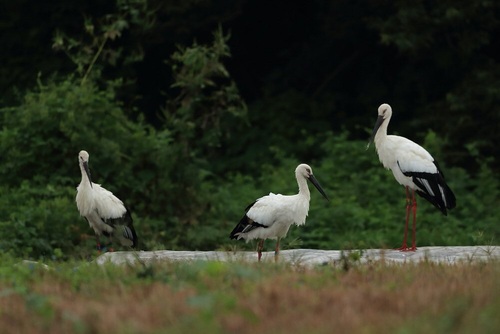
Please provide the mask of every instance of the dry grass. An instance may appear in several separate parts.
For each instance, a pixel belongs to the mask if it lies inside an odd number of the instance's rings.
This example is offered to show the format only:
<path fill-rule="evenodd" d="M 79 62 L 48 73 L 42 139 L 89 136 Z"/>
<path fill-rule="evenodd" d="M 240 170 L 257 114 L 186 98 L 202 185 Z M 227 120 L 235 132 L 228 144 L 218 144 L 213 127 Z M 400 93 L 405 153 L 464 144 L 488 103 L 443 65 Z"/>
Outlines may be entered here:
<path fill-rule="evenodd" d="M 379 263 L 354 267 L 347 272 L 331 267 L 306 268 L 287 265 L 209 262 L 167 263 L 135 268 L 110 267 L 100 268 L 90 266 L 84 270 L 61 269 L 48 271 L 41 269 L 30 270 L 23 268 L 0 273 L 0 327 L 3 333 L 166 333 L 354 333 L 500 333 L 500 264 L 495 261 L 486 263 L 467 263 L 455 265 L 444 265 L 425 263 L 398 266 Z"/>
<path fill-rule="evenodd" d="M 447 328 L 453 332 L 459 332 L 465 315 L 469 313 L 479 315 L 482 310 L 493 303 L 492 293 L 498 285 L 498 273 L 474 266 L 461 267 L 419 265 L 406 267 L 385 267 L 367 271 L 353 270 L 314 288 L 305 283 L 300 274 L 280 276 L 257 285 L 251 294 L 240 296 L 242 308 L 250 311 L 259 320 L 251 329 L 247 327 L 248 321 L 241 317 L 239 323 L 233 321 L 231 330 L 245 333 L 255 331 L 284 332 L 291 328 L 301 332 L 309 331 L 331 333 L 332 329 L 340 333 L 361 332 L 365 331 L 384 333 L 402 326 L 413 320 L 426 319 L 436 323 L 443 317 L 456 317 L 455 322 Z M 307 274 L 315 276 L 321 281 L 317 272 Z M 450 311 L 463 314 L 449 314 Z M 452 307 L 462 308 L 456 310 Z"/>

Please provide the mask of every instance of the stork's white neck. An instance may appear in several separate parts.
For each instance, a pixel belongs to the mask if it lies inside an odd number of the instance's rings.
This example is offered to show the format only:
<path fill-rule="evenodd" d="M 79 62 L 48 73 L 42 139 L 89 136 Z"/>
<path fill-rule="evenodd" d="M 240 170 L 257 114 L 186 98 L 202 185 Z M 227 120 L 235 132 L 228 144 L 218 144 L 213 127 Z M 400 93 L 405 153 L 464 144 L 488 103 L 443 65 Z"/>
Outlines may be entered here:
<path fill-rule="evenodd" d="M 90 187 L 90 181 L 84 167 L 82 163 L 79 163 L 82 177 L 81 184 L 86 187 Z"/>
<path fill-rule="evenodd" d="M 297 181 L 299 188 L 299 194 L 306 197 L 308 199 L 310 199 L 310 192 L 308 187 L 307 180 L 301 175 L 296 175 Z"/>
<path fill-rule="evenodd" d="M 380 126 L 374 138 L 375 146 L 378 147 L 380 143 L 384 141 L 387 137 L 387 132 L 389 121 L 390 123 L 391 116 L 390 116 L 386 118 Z"/>

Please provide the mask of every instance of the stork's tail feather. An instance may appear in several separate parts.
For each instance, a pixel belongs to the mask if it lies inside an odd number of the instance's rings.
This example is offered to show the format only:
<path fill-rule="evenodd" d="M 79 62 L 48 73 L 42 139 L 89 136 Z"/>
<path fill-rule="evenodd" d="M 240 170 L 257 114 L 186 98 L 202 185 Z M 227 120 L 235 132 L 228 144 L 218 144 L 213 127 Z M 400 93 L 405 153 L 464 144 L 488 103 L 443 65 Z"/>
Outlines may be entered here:
<path fill-rule="evenodd" d="M 133 244 L 129 247 L 136 248 L 138 244 L 138 238 L 135 230 L 132 224 L 128 226 L 124 226 L 122 235 L 123 237 L 124 238 L 131 241 L 132 243 Z"/>
<path fill-rule="evenodd" d="M 243 217 L 230 234 L 230 239 L 239 239 L 241 233 L 248 227 L 251 222 L 251 221 L 245 214 Z"/>
<path fill-rule="evenodd" d="M 112 236 L 119 241 L 122 246 L 126 246 L 134 248 L 138 247 L 138 239 L 137 234 L 133 226 L 133 220 L 130 211 L 127 209 L 125 213 L 120 218 L 107 219 L 105 222 L 113 227 Z M 109 234 L 106 236 L 110 236 Z"/>
<path fill-rule="evenodd" d="M 446 216 L 449 209 L 456 207 L 456 197 L 445 181 L 441 173 L 432 174 L 430 173 L 412 173 L 413 181 L 421 190 L 415 191 L 430 202 Z"/>
<path fill-rule="evenodd" d="M 252 229 L 251 225 L 256 223 L 254 222 L 245 214 L 230 234 L 230 239 L 240 239 L 241 237 L 241 233 L 247 232 L 248 231 Z M 254 202 L 250 204 L 245 208 L 245 212 L 248 212 L 250 209 L 257 201 L 254 201 Z"/>
<path fill-rule="evenodd" d="M 446 183 L 443 183 L 443 193 L 447 209 L 452 209 L 456 207 L 456 198 L 454 194 L 450 188 L 448 187 Z"/>
<path fill-rule="evenodd" d="M 266 228 L 268 227 L 264 225 L 256 222 L 251 219 L 245 214 L 243 217 L 230 234 L 230 239 L 241 239 L 243 234 L 245 234 L 254 229 L 258 227 L 262 227 Z"/>
<path fill-rule="evenodd" d="M 130 247 L 135 248 L 138 246 L 138 239 L 137 234 L 133 225 L 133 221 L 130 212 L 127 207 L 127 210 L 125 214 L 126 219 L 124 224 L 123 226 L 122 237 L 132 242 L 132 246 L 131 244 Z"/>

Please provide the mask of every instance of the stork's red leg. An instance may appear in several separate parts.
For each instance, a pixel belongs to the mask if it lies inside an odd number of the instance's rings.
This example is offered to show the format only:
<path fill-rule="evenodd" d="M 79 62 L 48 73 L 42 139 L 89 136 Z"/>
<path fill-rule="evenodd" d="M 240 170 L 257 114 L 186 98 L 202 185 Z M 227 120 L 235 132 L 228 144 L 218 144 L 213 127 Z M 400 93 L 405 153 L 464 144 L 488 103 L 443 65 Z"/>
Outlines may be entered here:
<path fill-rule="evenodd" d="M 406 222 L 405 235 L 405 239 L 403 245 L 400 250 L 403 251 L 416 251 L 416 220 L 417 202 L 414 190 L 411 190 L 411 204 L 410 205 L 410 200 L 408 197 L 407 200 L 407 215 Z M 413 215 L 413 219 L 412 240 L 412 245 L 411 247 L 407 247 L 406 241 L 408 225 L 409 215 L 410 211 L 412 211 Z M 408 187 L 407 189 L 407 195 L 408 193 Z"/>
<path fill-rule="evenodd" d="M 413 219 L 413 230 L 412 243 L 412 247 L 408 250 L 412 251 L 416 251 L 416 218 L 417 206 L 417 202 L 414 189 L 413 191 L 412 189 L 412 199 Z"/>
<path fill-rule="evenodd" d="M 404 237 L 402 245 L 399 249 L 398 247 L 397 250 L 405 251 L 408 250 L 407 242 L 408 226 L 410 213 L 411 207 L 411 203 L 410 192 L 409 187 L 405 187 L 406 193 L 406 217 L 404 233 Z"/>
<path fill-rule="evenodd" d="M 95 237 L 96 235 L 96 246 L 98 254 L 100 254 L 102 249 L 100 242 L 99 234 L 98 236 L 96 233 Z"/>
<path fill-rule="evenodd" d="M 278 260 L 280 245 L 280 239 L 278 236 L 275 248 L 275 262 L 279 261 Z"/>
<path fill-rule="evenodd" d="M 110 252 L 114 252 L 114 248 L 112 246 L 112 239 L 110 236 L 108 239 L 109 241 L 107 245 L 107 251 Z"/>
<path fill-rule="evenodd" d="M 258 255 L 258 259 L 259 263 L 261 260 L 263 247 L 264 241 L 263 239 L 261 240 L 259 240 L 257 248 Z"/>

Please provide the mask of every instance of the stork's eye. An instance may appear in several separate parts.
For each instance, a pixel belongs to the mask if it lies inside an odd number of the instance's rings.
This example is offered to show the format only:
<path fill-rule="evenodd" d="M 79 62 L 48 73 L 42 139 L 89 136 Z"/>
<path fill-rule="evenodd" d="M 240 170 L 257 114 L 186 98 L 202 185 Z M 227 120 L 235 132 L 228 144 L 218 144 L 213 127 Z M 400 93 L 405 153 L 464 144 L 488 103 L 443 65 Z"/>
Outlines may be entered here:
<path fill-rule="evenodd" d="M 311 174 L 311 170 L 308 168 L 306 168 L 307 173 L 310 174 Z"/>

